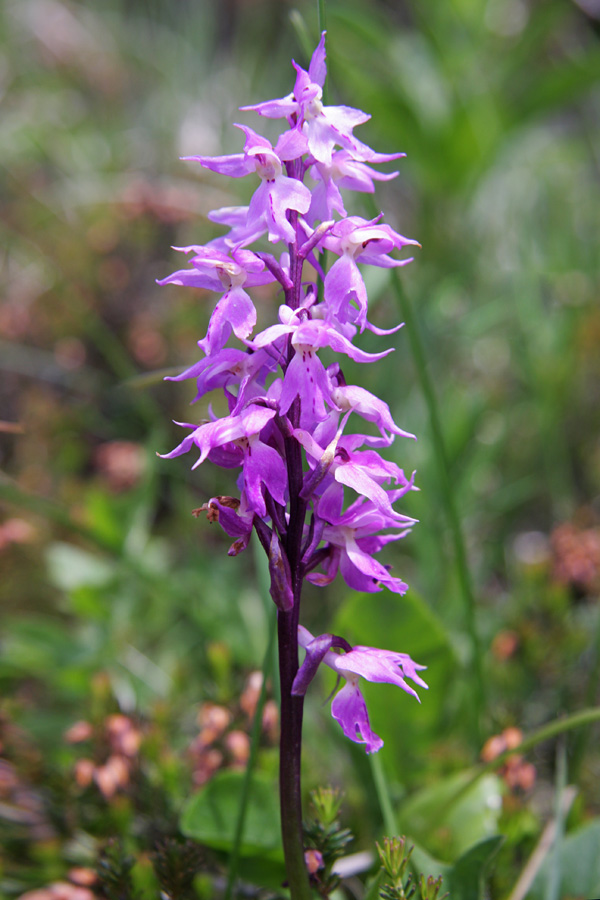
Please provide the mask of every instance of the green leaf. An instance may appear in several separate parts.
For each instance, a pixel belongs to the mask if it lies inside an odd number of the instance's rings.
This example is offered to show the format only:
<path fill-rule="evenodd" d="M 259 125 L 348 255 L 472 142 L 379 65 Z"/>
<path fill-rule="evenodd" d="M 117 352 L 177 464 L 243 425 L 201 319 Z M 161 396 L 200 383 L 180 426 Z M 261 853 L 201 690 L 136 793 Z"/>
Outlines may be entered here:
<path fill-rule="evenodd" d="M 5 630 L 0 667 L 0 675 L 26 674 L 30 677 L 42 677 L 50 683 L 63 674 L 66 668 L 77 662 L 80 657 L 80 648 L 74 640 L 64 620 L 57 617 L 32 615 L 27 619 L 12 618 L 5 623 Z"/>
<path fill-rule="evenodd" d="M 52 583 L 63 590 L 68 591 L 84 585 L 102 586 L 110 582 L 114 574 L 114 569 L 109 562 L 97 555 L 88 552 L 72 544 L 61 542 L 55 542 L 48 548 L 46 556 L 50 579 Z"/>
<path fill-rule="evenodd" d="M 430 852 L 448 861 L 455 860 L 484 838 L 490 838 L 498 832 L 498 820 L 501 809 L 501 794 L 500 781 L 496 776 L 490 775 L 477 781 L 452 804 L 452 799 L 472 775 L 468 770 L 439 780 L 414 794 L 401 806 L 397 813 L 400 830 L 409 833 Z"/>
<path fill-rule="evenodd" d="M 221 771 L 199 793 L 194 795 L 185 806 L 181 820 L 181 827 L 184 834 L 201 843 L 219 850 L 229 850 L 232 845 L 239 809 L 240 794 L 242 789 L 243 772 Z M 252 778 L 241 850 L 242 856 L 251 856 L 263 851 L 272 851 L 272 858 L 279 858 L 281 845 L 278 794 L 271 779 L 258 772 Z"/>
<path fill-rule="evenodd" d="M 410 866 L 413 873 L 417 878 L 422 874 L 427 878 L 429 876 L 436 878 L 441 875 L 444 880 L 443 894 L 447 889 L 447 881 L 449 874 L 452 870 L 452 866 L 435 858 L 416 842 L 411 838 L 408 839 L 408 846 L 413 848 L 410 859 Z"/>
<path fill-rule="evenodd" d="M 595 818 L 583 826 L 568 834 L 563 838 L 559 853 L 558 865 L 561 873 L 561 879 L 558 893 L 559 897 L 588 898 L 600 896 L 600 855 L 598 851 L 600 844 L 600 818 Z M 548 882 L 556 862 L 552 850 L 539 870 L 528 896 L 528 900 L 544 900 Z"/>
<path fill-rule="evenodd" d="M 444 890 L 448 890 L 452 900 L 482 900 L 486 897 L 485 886 L 485 879 L 504 839 L 500 834 L 486 839 L 476 844 L 460 857 L 444 879 Z"/>
<path fill-rule="evenodd" d="M 384 871 L 380 870 L 375 877 L 370 880 L 368 884 L 367 890 L 364 896 L 364 900 L 379 900 L 380 894 L 380 889 L 385 882 Z"/>

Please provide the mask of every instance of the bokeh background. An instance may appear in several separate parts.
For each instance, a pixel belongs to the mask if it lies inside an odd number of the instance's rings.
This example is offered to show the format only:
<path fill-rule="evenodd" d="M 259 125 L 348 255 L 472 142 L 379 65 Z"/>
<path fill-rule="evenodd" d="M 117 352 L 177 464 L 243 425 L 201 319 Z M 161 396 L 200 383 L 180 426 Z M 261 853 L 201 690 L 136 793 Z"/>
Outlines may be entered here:
<path fill-rule="evenodd" d="M 207 465 L 191 473 L 191 459 L 159 460 L 180 438 L 172 420 L 195 421 L 207 406 L 189 408 L 194 386 L 161 380 L 195 361 L 212 306 L 204 292 L 155 284 L 181 264 L 170 247 L 204 243 L 217 233 L 207 211 L 245 202 L 253 188 L 179 161 L 181 155 L 235 153 L 242 147 L 236 120 L 272 135 L 274 126 L 237 107 L 286 94 L 293 85 L 292 57 L 305 66 L 319 36 L 316 3 L 275 0 L 88 0 L 6 0 L 0 7 L 0 179 L 3 288 L 0 309 L 0 612 L 0 894 L 9 898 L 62 880 L 111 898 L 110 887 L 89 875 L 102 862 L 105 872 L 125 868 L 141 896 L 157 896 L 165 854 L 189 854 L 189 869 L 203 869 L 179 896 L 213 896 L 227 837 L 201 811 L 182 829 L 180 817 L 187 798 L 222 783 L 233 793 L 246 760 L 271 618 L 262 562 L 251 552 L 230 560 L 223 533 L 190 513 L 210 496 L 232 491 L 230 474 Z M 331 782 L 345 789 L 344 817 L 356 835 L 355 850 L 372 848 L 391 815 L 433 857 L 449 865 L 476 841 L 503 834 L 490 889 L 492 897 L 507 897 L 567 784 L 577 785 L 563 840 L 600 840 L 600 755 L 593 727 L 541 744 L 510 769 L 480 783 L 457 813 L 439 805 L 475 762 L 561 715 L 598 703 L 600 661 L 600 320 L 599 287 L 600 8 L 594 0 L 425 0 L 332 0 L 326 3 L 329 102 L 355 106 L 373 114 L 358 136 L 380 152 L 406 151 L 398 180 L 379 186 L 374 202 L 392 226 L 422 243 L 397 292 L 384 269 L 368 275 L 374 322 L 388 328 L 410 311 L 414 330 L 397 333 L 392 357 L 354 376 L 387 401 L 397 422 L 420 437 L 393 445 L 390 457 L 416 475 L 420 490 L 406 507 L 421 523 L 387 557 L 412 587 L 407 597 L 350 595 L 343 584 L 306 592 L 306 623 L 320 631 L 336 629 L 355 642 L 401 649 L 428 666 L 430 689 L 420 706 L 386 685 L 367 692 L 374 726 L 386 741 L 375 771 L 361 750 L 345 740 L 323 705 L 330 683 L 314 688 L 306 717 L 306 788 Z M 273 784 L 277 755 L 276 678 L 269 677 L 256 777 Z M 248 878 L 264 886 L 277 870 L 277 822 L 264 821 L 261 865 L 246 851 Z M 591 896 L 594 874 L 559 866 L 554 896 Z M 258 297 L 262 317 L 274 316 L 278 299 L 269 286 Z M 354 197 L 352 212 L 372 216 L 370 198 Z M 190 833 L 209 849 L 196 866 Z M 460 519 L 468 570 L 465 574 L 453 508 Z M 543 871 L 527 896 L 544 897 Z M 441 429 L 432 421 L 432 386 Z"/>

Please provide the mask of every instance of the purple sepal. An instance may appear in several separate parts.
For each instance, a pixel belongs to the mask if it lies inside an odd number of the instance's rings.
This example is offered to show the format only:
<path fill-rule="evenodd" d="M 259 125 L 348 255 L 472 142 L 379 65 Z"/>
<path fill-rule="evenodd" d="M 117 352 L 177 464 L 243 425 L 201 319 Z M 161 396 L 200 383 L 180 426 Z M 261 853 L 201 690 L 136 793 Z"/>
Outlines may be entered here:
<path fill-rule="evenodd" d="M 308 631 L 299 625 L 299 643 L 306 649 L 306 656 L 293 682 L 292 691 L 292 696 L 304 696 L 309 685 L 316 673 L 320 664 L 328 652 L 334 647 L 346 650 L 351 650 L 351 646 L 343 638 L 329 634 L 324 634 L 311 639 L 306 645 L 303 640 L 303 634 L 310 636 Z"/>
<path fill-rule="evenodd" d="M 292 687 L 292 696 L 304 696 L 309 685 L 313 679 L 317 671 L 319 666 L 327 652 L 331 650 L 333 638 L 332 634 L 323 634 L 313 639 L 310 644 L 306 647 L 306 656 L 294 680 Z"/>

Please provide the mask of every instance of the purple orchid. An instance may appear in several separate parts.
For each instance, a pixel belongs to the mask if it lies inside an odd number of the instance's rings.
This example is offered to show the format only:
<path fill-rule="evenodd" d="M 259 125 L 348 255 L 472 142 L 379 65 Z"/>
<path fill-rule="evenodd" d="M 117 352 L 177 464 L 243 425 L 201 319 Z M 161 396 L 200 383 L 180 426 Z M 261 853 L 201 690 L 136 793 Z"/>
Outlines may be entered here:
<path fill-rule="evenodd" d="M 305 139 L 303 153 L 308 152 L 317 161 L 330 166 L 333 148 L 337 145 L 359 152 L 363 146 L 352 134 L 353 128 L 369 120 L 371 116 L 359 110 L 344 106 L 324 106 L 322 102 L 323 90 L 326 74 L 325 32 L 324 31 L 307 71 L 293 62 L 297 75 L 293 93 L 281 99 L 244 107 L 241 110 L 254 110 L 260 115 L 270 118 L 286 118 L 292 122 L 296 120 L 298 131 Z"/>
<path fill-rule="evenodd" d="M 228 457 L 227 466 L 242 465 L 242 481 L 248 508 L 261 516 L 267 516 L 263 488 L 280 504 L 284 504 L 287 481 L 284 463 L 277 450 L 260 440 L 260 433 L 275 415 L 275 410 L 251 404 L 242 413 L 200 425 L 196 427 L 177 423 L 194 429 L 174 450 L 161 456 L 170 459 L 187 452 L 195 446 L 200 450 L 200 456 L 191 468 L 196 468 L 210 455 L 224 465 L 225 455 L 215 452 L 224 448 Z"/>
<path fill-rule="evenodd" d="M 215 172 L 233 177 L 242 177 L 254 172 L 261 178 L 261 184 L 251 200 L 247 215 L 246 228 L 261 233 L 268 232 L 269 241 L 283 240 L 290 243 L 295 240 L 295 232 L 286 217 L 288 210 L 306 213 L 310 207 L 311 197 L 309 189 L 298 180 L 282 174 L 284 161 L 301 154 L 301 140 L 297 143 L 280 139 L 276 148 L 272 147 L 271 143 L 248 127 L 239 125 L 246 136 L 244 153 L 218 157 L 190 156 L 185 160 L 200 162 L 202 166 Z"/>
<path fill-rule="evenodd" d="M 403 529 L 398 531 L 398 517 L 381 511 L 373 502 L 364 496 L 360 496 L 343 512 L 343 487 L 337 481 L 327 487 L 317 505 L 318 518 L 322 524 L 318 538 L 325 544 L 324 548 L 317 551 L 311 546 L 310 553 L 305 555 L 308 580 L 317 585 L 330 584 L 339 570 L 347 585 L 355 590 L 367 593 L 380 591 L 383 587 L 402 596 L 409 586 L 402 580 L 391 575 L 388 568 L 373 557 L 390 542 L 401 539 L 409 533 L 414 522 L 408 519 Z M 410 481 L 407 486 L 399 490 L 397 494 L 403 494 L 414 487 Z M 324 573 L 311 571 L 318 565 L 322 565 Z M 394 529 L 391 534 L 380 534 L 387 529 Z"/>
<path fill-rule="evenodd" d="M 392 418 L 388 405 L 365 389 L 358 386 L 345 384 L 338 362 L 333 364 L 327 369 L 331 382 L 330 397 L 335 406 L 342 412 L 350 411 L 356 413 L 366 420 L 374 423 L 380 431 L 381 440 L 369 439 L 368 443 L 372 446 L 390 446 L 396 435 L 416 439 L 415 435 L 398 427 Z"/>
<path fill-rule="evenodd" d="M 295 310 L 283 305 L 279 310 L 280 325 L 271 326 L 256 336 L 250 345 L 256 349 L 273 345 L 284 335 L 289 336 L 294 353 L 286 368 L 279 404 L 280 412 L 285 415 L 296 398 L 300 397 L 304 420 L 320 421 L 326 417 L 325 402 L 330 406 L 335 405 L 330 396 L 331 386 L 324 366 L 316 352 L 327 346 L 338 352 L 344 353 L 357 362 L 365 363 L 380 359 L 391 352 L 393 348 L 378 354 L 370 354 L 358 349 L 332 325 L 322 320 L 310 318 L 310 311 L 303 307 Z"/>
<path fill-rule="evenodd" d="M 306 71 L 295 63 L 296 77 L 293 93 L 249 108 L 270 119 L 286 119 L 288 127 L 273 144 L 248 126 L 239 126 L 245 137 L 243 152 L 219 157 L 189 156 L 207 169 L 233 178 L 258 176 L 260 182 L 248 206 L 228 207 L 209 213 L 209 218 L 229 230 L 204 245 L 178 248 L 191 256 L 188 265 L 159 282 L 219 292 L 205 337 L 198 342 L 204 357 L 170 380 L 197 379 L 197 400 L 214 391 L 223 391 L 229 413 L 218 417 L 209 405 L 209 420 L 183 426 L 191 430 L 165 458 L 171 459 L 196 449 L 200 453 L 192 468 L 206 462 L 238 471 L 238 497 L 213 497 L 200 509 L 234 541 L 228 552 L 232 556 L 244 551 L 254 530 L 269 560 L 270 594 L 277 608 L 281 694 L 280 778 L 284 849 L 292 900 L 307 900 L 308 892 L 295 892 L 306 877 L 300 829 L 300 742 L 303 696 L 322 661 L 346 680 L 332 702 L 332 713 L 348 737 L 374 753 L 383 743 L 372 730 L 358 680 L 393 683 L 416 697 L 406 678 L 425 688 L 417 665 L 406 654 L 349 644 L 340 637 L 325 634 L 315 638 L 300 625 L 302 583 L 326 586 L 340 573 L 349 587 L 366 594 L 387 589 L 401 598 L 408 587 L 383 559 L 387 545 L 408 535 L 416 520 L 395 507 L 416 485 L 396 463 L 379 455 L 398 437 L 415 437 L 397 425 L 386 402 L 358 385 L 347 384 L 339 362 L 322 361 L 323 350 L 365 365 L 385 358 L 394 347 L 369 354 L 355 344 L 356 335 L 369 328 L 376 335 L 393 335 L 402 325 L 383 330 L 368 322 L 368 294 L 359 266 L 401 267 L 412 261 L 394 254 L 416 243 L 377 219 L 369 220 L 347 214 L 341 191 L 373 192 L 375 182 L 391 180 L 398 172 L 381 173 L 372 167 L 402 157 L 403 153 L 379 154 L 355 138 L 353 129 L 370 118 L 358 109 L 322 104 L 326 69 L 324 32 Z M 278 322 L 259 325 L 251 289 L 276 282 L 281 290 Z M 360 417 L 372 434 L 348 432 Z M 305 660 L 299 667 L 298 646 L 306 648 Z M 327 269 L 327 250 L 339 257 Z M 278 254 L 269 247 L 282 244 Z"/>
<path fill-rule="evenodd" d="M 367 753 L 377 752 L 383 745 L 381 738 L 372 731 L 365 701 L 359 686 L 360 677 L 370 682 L 395 684 L 420 702 L 417 692 L 406 681 L 407 677 L 425 690 L 429 687 L 417 672 L 427 667 L 415 663 L 408 654 L 364 646 L 351 647 L 342 639 L 327 634 L 316 638 L 303 625 L 298 628 L 298 642 L 306 651 L 306 657 L 295 678 L 292 693 L 299 696 L 304 695 L 319 663 L 323 662 L 347 681 L 332 700 L 331 714 L 341 726 L 345 735 L 356 743 L 364 743 Z M 346 650 L 341 654 L 333 653 L 332 646 Z"/>
<path fill-rule="evenodd" d="M 262 285 L 274 281 L 274 277 L 266 268 L 265 263 L 250 250 L 233 249 L 230 257 L 216 249 L 192 246 L 181 248 L 173 248 L 185 253 L 194 252 L 191 262 L 192 268 L 177 271 L 157 283 L 162 284 L 170 283 L 214 290 L 226 290 L 212 313 L 206 338 L 198 344 L 208 356 L 223 348 L 232 331 L 239 340 L 243 340 L 250 335 L 256 324 L 256 311 L 251 299 L 242 286 Z"/>
<path fill-rule="evenodd" d="M 407 480 L 403 472 L 396 464 L 384 460 L 373 450 L 360 451 L 355 448 L 364 444 L 365 436 L 358 434 L 344 436 L 335 439 L 335 448 L 324 449 L 307 430 L 294 429 L 294 437 L 305 449 L 309 462 L 318 463 L 327 457 L 328 463 L 327 474 L 333 477 L 337 483 L 351 488 L 357 493 L 370 499 L 376 508 L 395 519 L 396 523 L 404 522 L 405 526 L 415 524 L 415 520 L 394 510 L 389 492 L 382 487 L 382 483 L 393 481 L 401 486 L 405 492 L 412 487 L 412 482 Z"/>
<path fill-rule="evenodd" d="M 196 377 L 197 385 L 197 395 L 192 402 L 196 402 L 206 394 L 217 389 L 223 389 L 230 404 L 230 412 L 238 412 L 250 397 L 260 393 L 268 373 L 274 371 L 276 364 L 266 351 L 260 350 L 253 352 L 244 351 L 234 348 L 225 348 L 220 351 L 207 356 L 176 376 L 167 376 L 165 380 L 180 381 Z M 229 385 L 238 386 L 237 396 L 230 393 Z M 198 345 L 203 346 L 203 340 Z"/>
<path fill-rule="evenodd" d="M 212 498 L 192 513 L 198 517 L 201 512 L 205 512 L 209 522 L 218 522 L 228 535 L 237 538 L 228 550 L 228 555 L 235 556 L 247 547 L 253 530 L 253 513 L 246 510 L 242 510 L 240 500 L 230 497 L 221 496 Z"/>
<path fill-rule="evenodd" d="M 207 213 L 209 220 L 217 224 L 229 226 L 230 230 L 228 234 L 217 237 L 208 242 L 206 246 L 227 252 L 234 247 L 243 247 L 256 241 L 264 234 L 264 228 L 259 225 L 248 225 L 248 206 L 238 206 L 236 207 L 224 207 Z"/>
<path fill-rule="evenodd" d="M 405 266 L 413 259 L 394 259 L 388 255 L 394 249 L 400 249 L 408 245 L 419 245 L 416 241 L 404 237 L 396 232 L 389 225 L 379 224 L 377 220 L 367 221 L 358 217 L 349 217 L 334 225 L 322 242 L 326 248 L 340 254 L 340 258 L 335 262 L 327 274 L 324 285 L 326 303 L 335 316 L 356 322 L 361 331 L 370 326 L 366 319 L 368 298 L 365 284 L 357 264 L 358 258 L 363 263 L 387 268 Z M 357 313 L 352 306 L 353 302 L 358 305 Z"/>
<path fill-rule="evenodd" d="M 322 221 L 331 217 L 335 210 L 342 218 L 347 216 L 340 190 L 342 189 L 373 194 L 375 187 L 373 181 L 388 181 L 398 176 L 399 172 L 383 173 L 379 172 L 364 162 L 359 161 L 347 150 L 339 150 L 333 154 L 330 166 L 315 162 L 309 173 L 317 183 L 312 192 L 311 206 L 306 217 L 310 224 L 317 220 Z M 370 162 L 384 162 L 404 156 L 406 154 L 377 154 L 373 152 Z"/>

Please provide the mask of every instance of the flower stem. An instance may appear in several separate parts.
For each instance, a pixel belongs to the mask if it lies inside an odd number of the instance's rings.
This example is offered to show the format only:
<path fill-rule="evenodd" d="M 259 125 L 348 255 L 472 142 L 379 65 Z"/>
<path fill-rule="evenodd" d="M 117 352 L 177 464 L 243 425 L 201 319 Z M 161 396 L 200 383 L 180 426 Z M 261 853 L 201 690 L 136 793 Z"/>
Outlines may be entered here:
<path fill-rule="evenodd" d="M 303 574 L 301 552 L 307 503 L 300 497 L 303 481 L 303 464 L 301 447 L 293 437 L 285 437 L 284 441 L 289 491 L 289 520 L 285 538 L 285 550 L 289 564 L 294 601 L 290 611 L 278 610 L 278 638 L 281 702 L 280 711 L 280 801 L 282 838 L 287 877 L 292 900 L 311 900 L 311 891 L 304 856 L 301 792 L 301 760 L 303 697 L 292 696 L 292 687 L 298 668 L 298 630 Z M 302 279 L 302 264 L 297 243 L 290 245 L 290 274 L 293 283 L 291 305 L 295 310 L 300 306 Z M 300 425 L 300 400 L 296 397 L 287 414 L 294 428 Z M 290 215 L 291 224 L 297 229 L 297 215 L 293 210 Z M 288 361 L 294 353 L 288 339 Z"/>
<path fill-rule="evenodd" d="M 297 627 L 299 595 L 293 607 L 289 612 L 278 611 L 279 663 L 281 691 L 280 783 L 280 804 L 283 848 L 289 887 L 292 900 L 310 900 L 311 893 L 304 856 L 301 797 L 301 738 L 303 707 L 303 697 L 292 696 L 292 686 L 298 667 L 298 656 Z"/>

